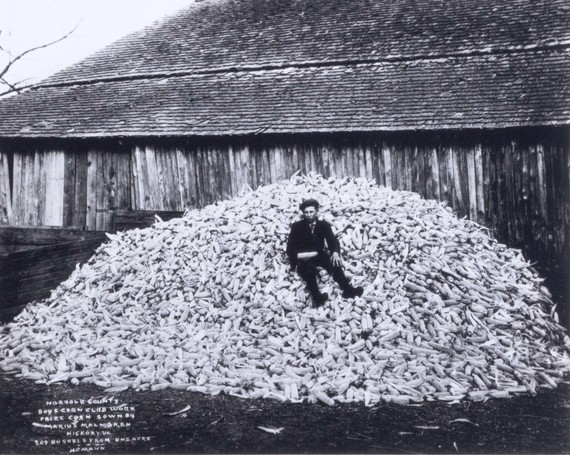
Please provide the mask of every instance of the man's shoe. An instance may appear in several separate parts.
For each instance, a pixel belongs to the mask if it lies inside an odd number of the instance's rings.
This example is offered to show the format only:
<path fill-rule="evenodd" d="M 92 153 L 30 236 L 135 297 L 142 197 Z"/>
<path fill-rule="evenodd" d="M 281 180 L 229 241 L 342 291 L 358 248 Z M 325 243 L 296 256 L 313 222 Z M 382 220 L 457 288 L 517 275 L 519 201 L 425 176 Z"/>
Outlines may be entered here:
<path fill-rule="evenodd" d="M 350 298 L 359 297 L 363 295 L 363 287 L 360 286 L 356 287 L 352 287 L 352 286 L 344 290 L 342 294 L 343 298 Z"/>
<path fill-rule="evenodd" d="M 326 301 L 327 301 L 329 297 L 327 293 L 322 293 L 313 297 L 313 307 L 318 308 L 324 305 Z"/>

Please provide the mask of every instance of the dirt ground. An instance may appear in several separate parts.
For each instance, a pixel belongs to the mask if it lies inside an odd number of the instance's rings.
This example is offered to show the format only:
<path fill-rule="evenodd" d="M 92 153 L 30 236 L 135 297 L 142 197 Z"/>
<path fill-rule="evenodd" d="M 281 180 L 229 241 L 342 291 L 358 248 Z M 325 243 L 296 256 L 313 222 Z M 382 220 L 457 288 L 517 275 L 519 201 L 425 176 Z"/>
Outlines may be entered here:
<path fill-rule="evenodd" d="M 0 454 L 97 453 L 169 454 L 196 453 L 394 453 L 570 453 L 570 383 L 563 383 L 555 390 L 541 390 L 538 395 L 449 404 L 433 402 L 416 405 L 381 404 L 373 407 L 361 405 L 337 405 L 280 403 L 272 400 L 247 400 L 231 396 L 212 396 L 167 389 L 158 391 L 136 392 L 129 390 L 114 394 L 106 394 L 96 386 L 63 384 L 42 385 L 0 374 Z M 81 419 L 90 413 L 97 432 L 87 429 L 89 425 L 69 425 L 70 420 Z M 72 429 L 47 427 L 54 424 L 50 419 L 54 415 Z M 104 431 L 98 422 L 113 422 L 117 426 Z"/>

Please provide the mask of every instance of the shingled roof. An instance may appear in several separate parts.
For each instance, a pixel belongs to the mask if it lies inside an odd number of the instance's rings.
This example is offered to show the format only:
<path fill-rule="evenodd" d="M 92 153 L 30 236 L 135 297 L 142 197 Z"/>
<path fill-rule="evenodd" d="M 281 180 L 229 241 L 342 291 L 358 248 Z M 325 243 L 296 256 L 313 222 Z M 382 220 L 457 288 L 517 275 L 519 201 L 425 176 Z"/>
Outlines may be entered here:
<path fill-rule="evenodd" d="M 531 125 L 570 124 L 570 7 L 565 0 L 301 0 L 212 0 L 201 2 L 136 33 L 129 35 L 90 57 L 50 77 L 33 90 L 0 102 L 0 137 L 72 137 L 220 135 L 270 133 L 414 130 L 468 128 L 494 128 Z"/>

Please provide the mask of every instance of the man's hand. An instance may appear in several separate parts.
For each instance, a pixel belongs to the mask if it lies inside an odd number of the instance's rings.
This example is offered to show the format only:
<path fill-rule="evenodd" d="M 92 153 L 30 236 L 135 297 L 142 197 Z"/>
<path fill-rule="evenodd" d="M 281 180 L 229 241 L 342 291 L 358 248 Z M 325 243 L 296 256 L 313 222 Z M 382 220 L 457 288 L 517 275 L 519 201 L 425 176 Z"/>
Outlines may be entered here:
<path fill-rule="evenodd" d="M 331 257 L 331 261 L 333 266 L 336 267 L 340 267 L 342 264 L 342 260 L 339 254 L 340 253 L 334 252 Z"/>

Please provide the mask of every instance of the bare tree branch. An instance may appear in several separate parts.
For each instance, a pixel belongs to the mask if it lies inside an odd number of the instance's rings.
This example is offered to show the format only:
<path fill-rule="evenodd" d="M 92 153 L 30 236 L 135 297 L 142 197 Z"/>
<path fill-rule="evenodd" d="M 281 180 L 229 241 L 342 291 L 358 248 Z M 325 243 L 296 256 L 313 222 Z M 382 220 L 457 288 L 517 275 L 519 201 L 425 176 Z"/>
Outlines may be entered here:
<path fill-rule="evenodd" d="M 63 36 L 54 41 L 38 46 L 26 50 L 14 57 L 13 58 L 11 52 L 0 45 L 0 51 L 7 53 L 10 57 L 9 61 L 4 68 L 0 70 L 0 83 L 1 83 L 9 87 L 9 90 L 0 93 L 0 97 L 15 92 L 19 92 L 25 89 L 33 86 L 33 84 L 25 86 L 19 86 L 23 81 L 12 83 L 8 82 L 5 77 L 8 72 L 13 66 L 17 62 L 30 53 L 49 47 L 62 41 L 69 37 L 78 27 L 80 24 L 79 22 L 74 28 Z"/>
<path fill-rule="evenodd" d="M 3 92 L 0 92 L 0 98 L 11 93 L 19 93 L 29 88 L 31 88 L 35 86 L 35 84 L 22 85 L 18 85 L 29 79 L 27 79 L 11 84 L 4 79 L 0 79 L 0 84 L 11 87 Z"/>

